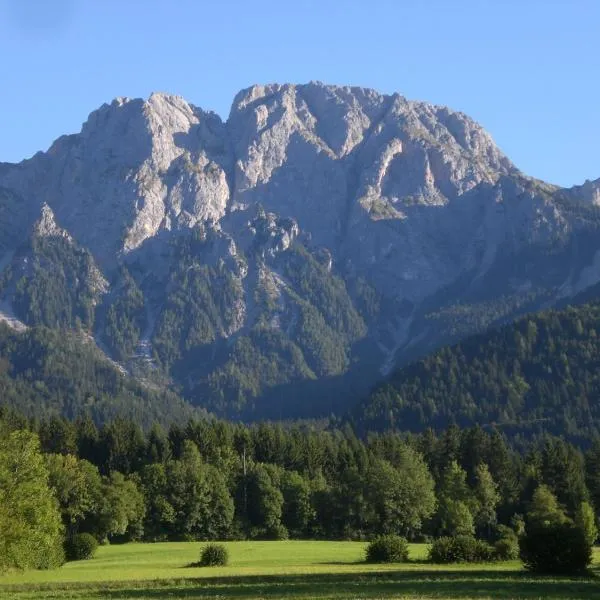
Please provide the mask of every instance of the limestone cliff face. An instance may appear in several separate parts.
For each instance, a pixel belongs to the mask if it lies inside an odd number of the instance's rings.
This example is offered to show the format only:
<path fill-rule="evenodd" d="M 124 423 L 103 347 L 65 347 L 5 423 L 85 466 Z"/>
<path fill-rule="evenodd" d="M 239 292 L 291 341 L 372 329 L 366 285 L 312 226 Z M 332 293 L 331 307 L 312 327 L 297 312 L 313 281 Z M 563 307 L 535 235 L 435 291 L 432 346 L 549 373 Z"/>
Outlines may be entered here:
<path fill-rule="evenodd" d="M 40 154 L 0 176 L 4 185 L 35 206 L 46 203 L 52 207 L 60 223 L 105 265 L 112 266 L 120 254 L 130 252 L 163 230 L 193 226 L 197 221 L 218 220 L 223 216 L 229 195 L 229 189 L 222 161 L 228 159 L 224 126 L 216 115 L 199 110 L 178 97 L 154 93 L 147 101 L 120 98 L 92 113 L 78 135 L 67 136 L 57 140 L 46 154 Z"/>
<path fill-rule="evenodd" d="M 216 358 L 224 341 L 234 348 L 269 330 L 285 337 L 269 356 L 295 361 L 294 377 L 312 379 L 322 372 L 339 374 L 362 361 L 365 342 L 370 362 L 383 371 L 435 346 L 533 310 L 564 301 L 600 280 L 600 242 L 598 237 L 600 185 L 596 180 L 566 191 L 524 176 L 478 124 L 460 112 L 366 89 L 309 83 L 305 85 L 256 85 L 236 95 L 227 122 L 192 105 L 180 97 L 155 93 L 148 100 L 119 98 L 92 113 L 78 134 L 59 138 L 48 151 L 16 165 L 0 164 L 0 265 L 6 266 L 33 231 L 60 231 L 92 257 L 100 280 L 106 278 L 104 308 L 97 313 L 95 336 L 119 330 L 120 317 L 131 324 L 129 345 L 142 344 L 147 358 L 156 346 L 159 362 L 179 365 L 176 377 L 190 381 L 188 353 L 214 357 L 201 375 L 210 395 L 216 382 L 229 378 L 237 366 Z M 335 356 L 313 335 L 320 318 L 344 353 Z M 194 293 L 193 323 L 178 318 L 177 311 Z M 192 328 L 192 333 L 173 350 L 165 338 Z M 205 289 L 223 286 L 228 292 L 219 298 L 203 296 Z M 1 289 L 6 304 L 16 283 L 6 281 Z M 309 287 L 317 281 L 332 288 L 325 294 Z M 122 268 L 132 271 L 126 287 L 119 278 Z M 251 395 L 260 396 L 265 389 L 248 384 Z M 304 279 L 293 279 L 290 265 L 302 272 Z M 244 373 L 265 368 L 253 363 Z M 139 292 L 141 305 L 129 302 Z M 182 242 L 193 231 L 195 242 Z M 102 325 L 103 319 L 113 319 L 111 327 Z M 273 381 L 286 382 L 279 371 Z"/>

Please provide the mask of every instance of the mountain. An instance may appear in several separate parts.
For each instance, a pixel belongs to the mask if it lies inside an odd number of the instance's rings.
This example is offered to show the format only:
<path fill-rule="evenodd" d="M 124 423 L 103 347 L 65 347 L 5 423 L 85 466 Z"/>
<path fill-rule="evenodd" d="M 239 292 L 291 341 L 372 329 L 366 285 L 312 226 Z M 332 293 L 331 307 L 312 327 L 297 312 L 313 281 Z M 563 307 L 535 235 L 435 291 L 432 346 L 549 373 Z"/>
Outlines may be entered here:
<path fill-rule="evenodd" d="M 176 388 L 188 401 L 224 416 L 250 418 L 319 416 L 342 411 L 391 370 L 444 345 L 515 319 L 520 315 L 566 302 L 600 281 L 600 180 L 565 190 L 524 176 L 478 124 L 460 112 L 366 89 L 313 84 L 254 86 L 237 94 L 227 121 L 176 96 L 154 93 L 148 100 L 119 98 L 92 113 L 78 134 L 60 137 L 48 150 L 18 164 L 0 164 L 0 312 L 14 324 L 85 331 L 109 357 L 131 372 Z"/>
<path fill-rule="evenodd" d="M 578 306 L 530 315 L 497 330 L 471 337 L 455 345 L 443 348 L 424 358 L 397 370 L 383 383 L 379 385 L 351 411 L 350 418 L 361 433 L 395 429 L 403 431 L 421 431 L 429 427 L 441 429 L 453 423 L 463 426 L 492 426 L 514 435 L 547 432 L 575 437 L 592 438 L 600 432 L 600 302 L 596 301 Z"/>

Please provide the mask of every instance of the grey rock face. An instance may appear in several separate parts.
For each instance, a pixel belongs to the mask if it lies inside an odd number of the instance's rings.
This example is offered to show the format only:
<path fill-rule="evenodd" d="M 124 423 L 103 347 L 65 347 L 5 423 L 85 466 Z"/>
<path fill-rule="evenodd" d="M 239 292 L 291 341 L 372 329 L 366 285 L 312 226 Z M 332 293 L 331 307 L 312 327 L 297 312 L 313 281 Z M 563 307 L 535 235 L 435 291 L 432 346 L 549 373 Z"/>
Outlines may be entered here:
<path fill-rule="evenodd" d="M 1 177 L 7 188 L 32 203 L 46 203 L 52 207 L 62 225 L 105 266 L 113 266 L 119 254 L 131 252 L 160 231 L 193 226 L 197 221 L 217 220 L 223 216 L 229 195 L 229 189 L 222 161 L 228 158 L 223 124 L 216 115 L 204 112 L 190 105 L 181 98 L 162 94 L 154 94 L 146 101 L 120 98 L 92 113 L 79 134 L 58 139 L 45 155 L 38 154 L 32 160 L 7 170 L 6 177 Z"/>
<path fill-rule="evenodd" d="M 600 244 L 597 239 L 600 180 L 564 190 L 527 178 L 505 157 L 482 127 L 462 113 L 393 95 L 387 96 L 368 89 L 311 83 L 304 85 L 257 85 L 240 92 L 235 98 L 227 121 L 168 94 L 154 94 L 147 100 L 119 98 L 92 113 L 79 134 L 59 138 L 49 150 L 17 165 L 0 165 L 0 254 L 7 256 L 23 242 L 34 225 L 45 235 L 63 231 L 91 253 L 109 281 L 122 263 L 138 264 L 139 279 L 153 314 L 160 312 L 173 259 L 171 242 L 197 226 L 213 232 L 215 241 L 200 257 L 204 264 L 229 271 L 238 291 L 219 335 L 233 342 L 257 323 L 257 288 L 280 307 L 280 315 L 267 322 L 281 329 L 286 294 L 303 295 L 302 288 L 291 285 L 274 266 L 295 242 L 326 258 L 328 272 L 341 276 L 350 291 L 363 281 L 374 290 L 378 308 L 373 314 L 363 314 L 382 371 L 428 349 L 531 310 L 559 302 L 600 281 Z"/>

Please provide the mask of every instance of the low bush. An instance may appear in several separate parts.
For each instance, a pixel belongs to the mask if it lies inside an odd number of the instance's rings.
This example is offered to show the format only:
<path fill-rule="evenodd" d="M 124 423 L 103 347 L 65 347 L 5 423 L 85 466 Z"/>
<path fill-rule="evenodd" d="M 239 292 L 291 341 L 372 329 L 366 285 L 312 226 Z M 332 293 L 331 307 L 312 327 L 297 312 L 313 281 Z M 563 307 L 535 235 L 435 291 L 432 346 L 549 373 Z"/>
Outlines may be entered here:
<path fill-rule="evenodd" d="M 583 530 L 570 522 L 547 523 L 549 524 L 528 525 L 525 533 L 520 540 L 520 556 L 527 570 L 538 573 L 557 574 L 574 574 L 584 572 L 590 564 L 592 559 L 592 547 Z"/>
<path fill-rule="evenodd" d="M 88 533 L 82 533 L 74 535 L 65 542 L 65 551 L 66 559 L 69 561 L 85 560 L 93 558 L 98 546 L 98 542 L 95 537 Z"/>
<path fill-rule="evenodd" d="M 396 535 L 384 535 L 376 538 L 368 544 L 366 551 L 366 561 L 370 563 L 395 563 L 408 561 L 408 544 L 406 539 Z"/>
<path fill-rule="evenodd" d="M 519 538 L 515 530 L 510 527 L 503 525 L 497 525 L 495 533 L 496 537 L 496 540 L 493 545 L 496 559 L 501 561 L 514 560 L 519 558 Z"/>
<path fill-rule="evenodd" d="M 434 563 L 442 564 L 466 562 L 488 562 L 495 559 L 495 553 L 494 548 L 487 543 L 471 536 L 463 535 L 449 537 L 441 537 L 434 541 L 429 551 L 429 560 Z"/>
<path fill-rule="evenodd" d="M 201 566 L 227 566 L 229 559 L 229 554 L 227 548 L 220 544 L 208 544 L 203 548 L 198 565 Z"/>
<path fill-rule="evenodd" d="M 494 551 L 496 559 L 501 561 L 516 560 L 519 556 L 519 544 L 517 536 L 513 537 L 502 537 L 494 543 Z"/>
<path fill-rule="evenodd" d="M 285 526 L 280 523 L 272 527 L 267 530 L 267 539 L 274 540 L 286 540 L 290 537 L 288 531 Z"/>

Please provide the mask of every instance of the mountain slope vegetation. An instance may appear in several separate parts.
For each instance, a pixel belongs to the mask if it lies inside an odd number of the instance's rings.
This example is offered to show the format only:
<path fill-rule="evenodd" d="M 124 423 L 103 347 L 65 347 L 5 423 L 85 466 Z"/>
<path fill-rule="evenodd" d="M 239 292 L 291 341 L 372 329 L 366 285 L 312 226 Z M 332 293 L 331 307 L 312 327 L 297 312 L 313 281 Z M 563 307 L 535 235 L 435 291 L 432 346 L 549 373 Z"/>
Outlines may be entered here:
<path fill-rule="evenodd" d="M 600 430 L 600 303 L 596 302 L 530 315 L 499 329 L 466 339 L 456 345 L 445 347 L 426 357 L 396 371 L 353 410 L 352 417 L 360 430 L 421 430 L 430 427 L 440 429 L 453 422 L 462 426 L 476 424 L 494 425 L 512 433 L 531 433 L 543 431 L 571 435 L 596 436 Z"/>
<path fill-rule="evenodd" d="M 175 422 L 184 420 L 194 414 L 194 410 L 173 392 L 153 389 L 122 373 L 115 365 L 110 363 L 93 342 L 76 333 L 39 327 L 18 333 L 0 322 L 0 404 L 15 408 L 27 416 L 38 419 L 51 416 L 62 415 L 72 418 L 90 416 L 97 422 L 104 422 L 118 416 L 127 416 L 143 426 L 148 427 L 154 422 Z"/>

